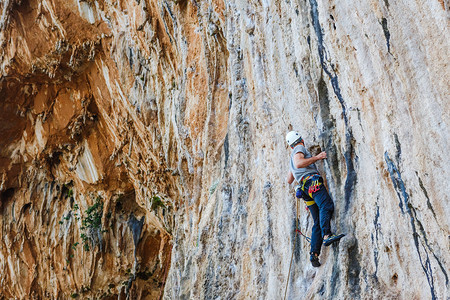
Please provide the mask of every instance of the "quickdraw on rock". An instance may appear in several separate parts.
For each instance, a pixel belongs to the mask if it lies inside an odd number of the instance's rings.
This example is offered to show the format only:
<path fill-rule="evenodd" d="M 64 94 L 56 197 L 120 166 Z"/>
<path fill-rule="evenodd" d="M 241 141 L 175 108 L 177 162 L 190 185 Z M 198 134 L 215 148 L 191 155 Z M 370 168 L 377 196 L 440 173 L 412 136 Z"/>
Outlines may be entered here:
<path fill-rule="evenodd" d="M 311 238 L 302 233 L 300 229 L 296 229 L 296 232 L 300 234 L 301 236 L 305 237 L 306 240 L 310 243 L 311 243 Z"/>

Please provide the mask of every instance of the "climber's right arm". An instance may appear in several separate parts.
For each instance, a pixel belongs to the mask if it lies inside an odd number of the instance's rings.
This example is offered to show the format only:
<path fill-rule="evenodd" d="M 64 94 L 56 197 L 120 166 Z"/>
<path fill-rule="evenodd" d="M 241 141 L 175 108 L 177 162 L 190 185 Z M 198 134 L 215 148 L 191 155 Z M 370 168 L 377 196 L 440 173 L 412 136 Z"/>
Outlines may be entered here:
<path fill-rule="evenodd" d="M 297 168 L 304 168 L 314 163 L 319 160 L 326 159 L 327 155 L 326 156 L 326 152 L 322 152 L 319 154 L 315 156 L 309 158 L 305 158 L 303 153 L 301 152 L 299 152 L 294 155 L 294 166 Z"/>

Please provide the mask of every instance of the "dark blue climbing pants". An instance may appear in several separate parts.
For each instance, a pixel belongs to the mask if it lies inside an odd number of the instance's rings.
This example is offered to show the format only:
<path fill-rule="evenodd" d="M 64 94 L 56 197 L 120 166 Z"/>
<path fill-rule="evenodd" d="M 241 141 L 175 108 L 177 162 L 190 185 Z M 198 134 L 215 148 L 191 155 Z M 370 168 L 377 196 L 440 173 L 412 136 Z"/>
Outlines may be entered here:
<path fill-rule="evenodd" d="M 311 251 L 320 255 L 320 252 L 323 240 L 323 236 L 331 234 L 331 228 L 330 223 L 334 208 L 334 204 L 325 187 L 322 178 L 315 177 L 307 181 L 304 186 L 302 196 L 306 202 L 314 200 L 315 204 L 308 203 L 308 208 L 313 218 L 314 222 L 311 239 Z M 312 198 L 310 196 L 308 192 L 311 192 Z"/>

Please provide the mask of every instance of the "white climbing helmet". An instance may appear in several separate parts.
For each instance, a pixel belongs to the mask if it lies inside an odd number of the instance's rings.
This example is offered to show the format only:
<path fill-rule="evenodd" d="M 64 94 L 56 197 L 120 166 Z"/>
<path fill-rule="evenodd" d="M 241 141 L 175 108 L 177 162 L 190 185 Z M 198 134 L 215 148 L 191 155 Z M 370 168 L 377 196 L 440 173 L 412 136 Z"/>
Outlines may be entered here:
<path fill-rule="evenodd" d="M 299 133 L 295 131 L 290 131 L 286 136 L 286 142 L 287 142 L 289 146 L 291 146 L 298 141 L 302 139 Z"/>

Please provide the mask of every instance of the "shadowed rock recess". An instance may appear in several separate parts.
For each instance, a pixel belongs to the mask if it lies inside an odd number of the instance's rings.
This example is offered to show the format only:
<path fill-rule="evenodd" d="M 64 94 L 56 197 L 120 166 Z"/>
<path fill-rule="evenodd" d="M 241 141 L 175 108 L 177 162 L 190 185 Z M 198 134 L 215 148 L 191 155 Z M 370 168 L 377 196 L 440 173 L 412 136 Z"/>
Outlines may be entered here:
<path fill-rule="evenodd" d="M 447 1 L 373 0 L 349 1 L 321 0 L 252 1 L 234 0 L 118 0 L 5 0 L 0 2 L 0 299 L 284 299 L 319 299 L 449 299 L 450 256 L 449 153 L 450 76 L 449 9 Z M 283 138 L 290 129 L 300 131 L 312 153 L 327 151 L 328 159 L 317 163 L 336 206 L 332 227 L 347 235 L 339 244 L 323 249 L 320 268 L 313 268 L 309 261 L 309 243 L 295 232 L 296 210 L 293 187 L 286 184 L 289 150 Z M 307 235 L 311 234 L 312 218 L 300 202 L 299 228 Z"/>

